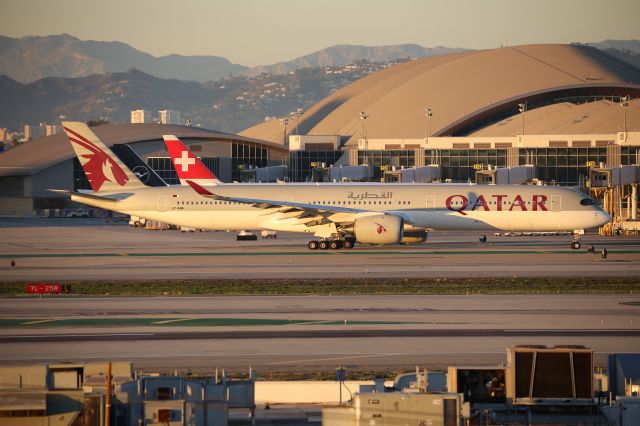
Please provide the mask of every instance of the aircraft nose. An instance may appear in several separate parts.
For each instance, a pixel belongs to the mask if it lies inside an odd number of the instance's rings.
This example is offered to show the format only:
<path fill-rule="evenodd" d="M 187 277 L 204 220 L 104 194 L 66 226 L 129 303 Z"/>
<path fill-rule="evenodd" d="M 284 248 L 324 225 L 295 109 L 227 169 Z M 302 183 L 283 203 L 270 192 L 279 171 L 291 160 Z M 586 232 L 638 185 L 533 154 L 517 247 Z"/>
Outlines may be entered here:
<path fill-rule="evenodd" d="M 610 222 L 611 218 L 610 214 L 603 210 L 601 210 L 597 212 L 598 222 L 598 226 L 601 226 L 605 224 Z"/>

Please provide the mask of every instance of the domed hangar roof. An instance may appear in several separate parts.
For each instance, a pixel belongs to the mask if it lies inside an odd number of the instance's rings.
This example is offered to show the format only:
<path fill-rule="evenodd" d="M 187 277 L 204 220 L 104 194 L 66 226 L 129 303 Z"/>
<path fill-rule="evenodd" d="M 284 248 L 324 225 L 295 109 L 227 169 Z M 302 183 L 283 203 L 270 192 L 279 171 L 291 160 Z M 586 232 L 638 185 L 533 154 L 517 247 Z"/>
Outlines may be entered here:
<path fill-rule="evenodd" d="M 424 138 L 428 126 L 424 108 L 432 109 L 431 135 L 467 135 L 518 113 L 518 104 L 526 101 L 528 110 L 574 100 L 588 101 L 606 97 L 615 101 L 616 97 L 627 95 L 640 97 L 640 69 L 592 47 L 579 45 L 525 45 L 420 59 L 397 65 L 363 78 L 337 91 L 306 111 L 299 121 L 299 133 L 315 135 L 342 135 L 352 143 L 361 137 L 362 125 L 359 115 L 361 111 L 367 112 L 366 131 L 368 138 Z M 244 136 L 282 143 L 284 130 L 277 119 L 257 125 L 239 133 Z"/>

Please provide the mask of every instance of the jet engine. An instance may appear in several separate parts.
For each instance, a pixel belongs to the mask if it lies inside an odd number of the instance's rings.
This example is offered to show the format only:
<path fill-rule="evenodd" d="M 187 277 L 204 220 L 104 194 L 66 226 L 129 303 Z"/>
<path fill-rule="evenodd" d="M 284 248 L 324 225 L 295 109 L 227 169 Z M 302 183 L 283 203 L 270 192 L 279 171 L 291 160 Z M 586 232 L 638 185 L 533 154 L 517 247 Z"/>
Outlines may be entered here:
<path fill-rule="evenodd" d="M 379 245 L 382 244 L 392 244 L 399 243 L 403 237 L 403 220 L 401 217 L 392 215 L 378 215 L 374 216 L 367 216 L 356 219 L 353 230 L 357 241 L 362 243 Z"/>

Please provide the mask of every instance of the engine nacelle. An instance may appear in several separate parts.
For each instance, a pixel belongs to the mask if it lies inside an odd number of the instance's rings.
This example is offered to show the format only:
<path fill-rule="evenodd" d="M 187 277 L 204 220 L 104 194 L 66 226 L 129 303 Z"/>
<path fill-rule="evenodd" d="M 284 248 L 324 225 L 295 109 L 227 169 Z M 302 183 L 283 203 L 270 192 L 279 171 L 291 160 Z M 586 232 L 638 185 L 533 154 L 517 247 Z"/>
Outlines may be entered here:
<path fill-rule="evenodd" d="M 422 243 L 426 241 L 428 235 L 426 230 L 422 229 L 416 229 L 406 230 L 406 228 L 403 232 L 403 236 L 400 242 L 402 244 L 413 244 Z"/>
<path fill-rule="evenodd" d="M 403 235 L 403 220 L 401 217 L 392 215 L 378 215 L 376 216 L 366 216 L 355 220 L 354 227 L 354 233 L 358 242 L 369 244 L 395 244 L 401 242 Z"/>

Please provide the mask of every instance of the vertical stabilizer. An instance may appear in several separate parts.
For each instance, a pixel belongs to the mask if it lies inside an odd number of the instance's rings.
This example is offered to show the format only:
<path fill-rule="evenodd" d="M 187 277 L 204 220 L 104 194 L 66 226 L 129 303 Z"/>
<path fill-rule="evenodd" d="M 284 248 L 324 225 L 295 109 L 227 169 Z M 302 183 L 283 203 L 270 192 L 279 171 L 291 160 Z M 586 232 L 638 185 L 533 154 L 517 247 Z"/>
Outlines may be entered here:
<path fill-rule="evenodd" d="M 187 179 L 200 185 L 217 185 L 221 184 L 213 172 L 208 169 L 175 135 L 164 135 L 164 141 L 179 179 L 182 185 L 188 185 Z"/>
<path fill-rule="evenodd" d="M 144 185 L 95 134 L 84 122 L 62 122 L 63 127 L 91 185 L 92 189 L 96 192 L 103 191 L 118 191 L 124 189 L 131 189 L 144 187 Z"/>

